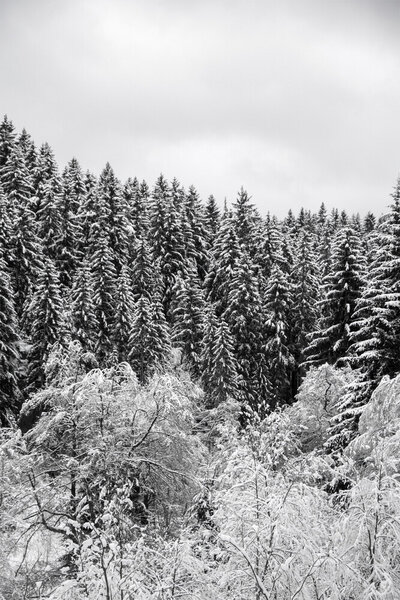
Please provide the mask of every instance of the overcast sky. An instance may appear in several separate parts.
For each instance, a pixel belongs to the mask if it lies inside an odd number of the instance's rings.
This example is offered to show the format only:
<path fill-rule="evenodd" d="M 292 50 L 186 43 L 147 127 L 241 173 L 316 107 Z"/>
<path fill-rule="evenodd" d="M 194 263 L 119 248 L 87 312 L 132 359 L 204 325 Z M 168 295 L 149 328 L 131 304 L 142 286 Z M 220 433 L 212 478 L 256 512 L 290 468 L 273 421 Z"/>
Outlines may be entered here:
<path fill-rule="evenodd" d="M 38 144 L 48 140 L 61 167 L 74 155 L 84 167 L 98 174 L 108 160 L 122 180 L 135 175 L 152 185 L 161 171 L 170 179 L 176 176 L 186 187 L 193 183 L 204 198 L 213 192 L 219 201 L 233 201 L 239 188 L 244 185 L 263 214 L 269 210 L 281 216 L 289 209 L 318 208 L 321 203 L 354 211 L 384 211 L 400 170 L 400 0 L 0 0 L 0 115 L 7 113 L 19 131 L 24 125 Z"/>

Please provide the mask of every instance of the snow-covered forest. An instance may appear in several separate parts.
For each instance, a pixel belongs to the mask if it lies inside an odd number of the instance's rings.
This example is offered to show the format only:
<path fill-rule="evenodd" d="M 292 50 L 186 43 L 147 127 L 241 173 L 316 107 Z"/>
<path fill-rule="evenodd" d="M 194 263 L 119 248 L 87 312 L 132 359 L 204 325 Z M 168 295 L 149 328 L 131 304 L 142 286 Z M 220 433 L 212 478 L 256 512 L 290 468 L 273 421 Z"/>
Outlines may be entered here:
<path fill-rule="evenodd" d="M 220 206 L 212 196 L 202 201 L 194 187 L 185 190 L 177 179 L 148 182 L 133 178 L 121 183 L 109 163 L 98 176 L 83 170 L 75 158 L 61 171 L 49 144 L 37 145 L 26 131 L 18 132 L 6 116 L 0 126 L 0 599 L 104 600 L 399 600 L 400 584 L 400 179 L 389 196 L 392 182 L 388 182 L 387 214 L 380 217 L 327 210 L 323 203 L 316 214 L 304 209 L 280 219 L 259 212 L 243 188 L 231 204 Z"/>

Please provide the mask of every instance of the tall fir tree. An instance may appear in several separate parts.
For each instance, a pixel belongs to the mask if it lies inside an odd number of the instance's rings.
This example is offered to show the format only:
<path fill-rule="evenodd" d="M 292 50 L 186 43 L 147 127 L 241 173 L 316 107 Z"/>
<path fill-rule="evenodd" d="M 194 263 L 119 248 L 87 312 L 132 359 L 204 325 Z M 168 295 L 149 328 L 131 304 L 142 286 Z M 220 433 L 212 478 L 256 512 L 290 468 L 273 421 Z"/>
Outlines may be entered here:
<path fill-rule="evenodd" d="M 306 365 L 320 365 L 326 362 L 330 364 L 339 366 L 344 364 L 350 344 L 350 328 L 353 318 L 356 303 L 360 296 L 364 281 L 364 263 L 361 243 L 359 235 L 352 229 L 348 227 L 339 230 L 335 238 L 333 247 L 331 273 L 325 276 L 323 283 L 323 292 L 324 296 L 320 303 L 321 315 L 316 331 L 311 335 L 309 344 L 305 350 Z"/>
<path fill-rule="evenodd" d="M 90 260 L 94 292 L 93 301 L 96 317 L 98 324 L 97 338 L 95 346 L 96 355 L 101 366 L 107 366 L 111 358 L 113 348 L 112 337 L 113 324 L 115 305 L 116 285 L 117 273 L 110 243 L 107 232 L 99 230 L 93 248 L 94 252 Z"/>
<path fill-rule="evenodd" d="M 55 267 L 51 259 L 45 256 L 43 260 L 43 266 L 38 276 L 34 292 L 29 307 L 29 313 L 32 324 L 30 329 L 32 346 L 30 350 L 26 392 L 31 393 L 42 387 L 45 382 L 45 364 L 52 346 L 61 339 L 63 331 L 63 306 L 58 275 Z"/>
<path fill-rule="evenodd" d="M 129 349 L 129 341 L 132 329 L 134 309 L 134 300 L 131 288 L 131 276 L 128 268 L 125 264 L 119 273 L 116 284 L 115 304 L 113 318 L 112 337 L 114 348 L 114 352 L 119 363 L 128 361 Z"/>
<path fill-rule="evenodd" d="M 141 383 L 145 383 L 157 370 L 161 370 L 169 360 L 170 352 L 170 345 L 168 327 L 160 303 L 156 300 L 152 302 L 146 297 L 142 295 L 136 303 L 133 317 L 133 321 L 129 341 L 129 360 Z"/>
<path fill-rule="evenodd" d="M 71 338 L 79 341 L 84 351 L 94 352 L 96 344 L 98 331 L 98 323 L 95 310 L 94 301 L 94 291 L 91 270 L 89 262 L 85 260 L 75 274 L 70 295 L 70 303 L 69 318 L 71 330 Z"/>
<path fill-rule="evenodd" d="M 17 413 L 19 397 L 18 378 L 18 371 L 20 367 L 20 354 L 19 347 L 20 339 L 16 315 L 13 302 L 13 292 L 11 287 L 11 283 L 7 267 L 3 258 L 4 249 L 0 247 L 0 426 L 6 426 L 10 424 L 10 418 Z"/>
<path fill-rule="evenodd" d="M 174 297 L 172 315 L 172 320 L 173 324 L 171 338 L 172 344 L 181 350 L 184 363 L 197 379 L 200 374 L 201 355 L 204 332 L 204 316 L 205 304 L 203 291 L 201 287 L 197 272 L 197 265 L 193 263 L 188 265 L 185 274 L 177 279 L 174 290 Z"/>

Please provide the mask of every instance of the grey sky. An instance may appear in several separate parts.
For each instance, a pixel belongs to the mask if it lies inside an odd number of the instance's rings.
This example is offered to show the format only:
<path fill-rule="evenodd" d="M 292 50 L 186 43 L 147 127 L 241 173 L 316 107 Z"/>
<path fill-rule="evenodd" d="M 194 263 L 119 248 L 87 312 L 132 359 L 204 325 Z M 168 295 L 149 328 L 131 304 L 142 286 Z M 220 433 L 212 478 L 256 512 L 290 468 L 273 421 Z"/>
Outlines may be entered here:
<path fill-rule="evenodd" d="M 121 180 L 135 175 L 152 185 L 161 171 L 169 178 L 176 176 L 186 187 L 193 183 L 205 199 L 212 192 L 218 199 L 232 201 L 243 184 L 263 214 L 268 210 L 281 216 L 289 209 L 316 208 L 322 203 L 350 210 L 382 212 L 390 202 L 390 193 L 400 170 L 400 0 L 0 0 L 0 114 L 7 113 L 19 130 L 25 126 L 37 142 L 49 141 L 61 166 L 76 155 L 83 168 L 99 173 L 106 161 L 110 161 Z"/>

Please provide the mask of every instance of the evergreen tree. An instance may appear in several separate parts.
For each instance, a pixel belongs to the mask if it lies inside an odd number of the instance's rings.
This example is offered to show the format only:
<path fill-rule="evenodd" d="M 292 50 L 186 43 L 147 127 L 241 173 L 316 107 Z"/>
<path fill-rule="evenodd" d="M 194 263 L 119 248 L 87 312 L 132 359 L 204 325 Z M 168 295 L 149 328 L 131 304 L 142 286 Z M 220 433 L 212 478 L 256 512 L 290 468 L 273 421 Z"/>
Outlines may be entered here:
<path fill-rule="evenodd" d="M 203 355 L 202 381 L 206 397 L 206 404 L 210 409 L 217 406 L 222 402 L 226 402 L 228 398 L 239 399 L 238 387 L 239 383 L 239 379 L 237 367 L 237 363 L 234 356 L 233 341 L 228 325 L 223 319 L 218 324 L 214 314 L 210 311 L 207 315 L 206 322 L 207 322 Z"/>
<path fill-rule="evenodd" d="M 11 241 L 11 277 L 14 294 L 16 312 L 19 319 L 23 318 L 25 328 L 29 329 L 30 316 L 27 312 L 24 316 L 24 305 L 29 303 L 32 295 L 33 287 L 42 268 L 42 247 L 35 230 L 34 215 L 28 206 L 24 206 L 20 208 L 13 230 Z"/>
<path fill-rule="evenodd" d="M 14 147 L 15 143 L 15 139 L 16 135 L 13 123 L 8 119 L 7 115 L 5 115 L 0 125 L 0 171 L 6 163 Z"/>
<path fill-rule="evenodd" d="M 131 289 L 131 280 L 129 270 L 127 266 L 123 266 L 117 279 L 116 288 L 115 304 L 113 322 L 112 337 L 114 345 L 114 349 L 118 362 L 125 362 L 128 360 L 129 348 L 129 341 L 132 329 L 134 309 L 134 301 Z"/>
<path fill-rule="evenodd" d="M 123 195 L 125 203 L 127 207 L 129 225 L 132 230 L 131 239 L 135 240 L 140 237 L 145 238 L 148 234 L 149 226 L 147 198 L 143 196 L 140 185 L 136 177 L 133 181 L 130 177 L 126 182 L 123 189 Z"/>
<path fill-rule="evenodd" d="M 290 337 L 292 344 L 295 363 L 292 382 L 292 393 L 295 397 L 302 376 L 304 373 L 304 368 L 302 364 L 304 360 L 304 350 L 307 345 L 307 336 L 315 330 L 319 313 L 318 305 L 319 295 L 319 278 L 320 274 L 317 259 L 312 247 L 312 238 L 310 233 L 306 231 L 302 231 L 299 235 L 296 248 L 296 261 L 292 272 L 293 284 L 293 303 L 291 320 L 293 324 L 291 330 Z"/>
<path fill-rule="evenodd" d="M 79 341 L 84 351 L 94 351 L 97 338 L 98 326 L 95 310 L 94 301 L 94 293 L 91 270 L 88 262 L 86 259 L 75 274 L 71 291 L 70 315 L 71 331 L 72 338 Z"/>
<path fill-rule="evenodd" d="M 108 234 L 110 246 L 117 271 L 119 272 L 123 264 L 126 264 L 128 244 L 128 226 L 127 215 L 128 209 L 122 192 L 121 185 L 109 163 L 107 163 L 100 176 L 98 189 L 99 197 L 99 218 L 97 226 Z"/>
<path fill-rule="evenodd" d="M 38 236 L 42 244 L 44 253 L 55 262 L 58 259 L 60 250 L 61 226 L 60 203 L 52 184 L 49 182 L 43 185 L 41 206 L 37 214 L 38 220 Z"/>
<path fill-rule="evenodd" d="M 112 332 L 115 306 L 116 284 L 117 275 L 109 240 L 107 233 L 103 231 L 98 231 L 95 248 L 92 256 L 90 260 L 94 293 L 93 300 L 98 327 L 97 338 L 95 348 L 97 357 L 101 365 L 106 365 L 110 359 L 113 350 L 112 337 Z"/>
<path fill-rule="evenodd" d="M 233 218 L 228 214 L 223 219 L 215 241 L 211 255 L 210 268 L 204 283 L 206 291 L 207 300 L 215 305 L 215 309 L 218 317 L 221 316 L 227 307 L 229 290 L 231 289 L 231 282 L 234 270 L 241 256 L 242 252 L 237 239 Z"/>
<path fill-rule="evenodd" d="M 210 195 L 206 203 L 205 210 L 205 224 L 207 232 L 207 240 L 210 246 L 212 246 L 212 243 L 215 238 L 220 225 L 221 215 L 215 199 L 213 195 Z"/>
<path fill-rule="evenodd" d="M 233 216 L 237 237 L 240 245 L 244 247 L 251 257 L 254 255 L 258 241 L 255 234 L 257 225 L 260 220 L 254 205 L 250 202 L 251 198 L 246 191 L 242 187 L 239 193 L 236 201 L 233 205 Z"/>
<path fill-rule="evenodd" d="M 259 266 L 260 275 L 266 282 L 270 277 L 274 266 L 277 265 L 282 268 L 284 262 L 284 258 L 282 254 L 282 241 L 283 243 L 282 233 L 279 228 L 277 222 L 268 214 L 260 232 L 260 242 L 255 257 L 255 261 Z"/>
<path fill-rule="evenodd" d="M 51 260 L 46 255 L 43 259 L 43 267 L 39 274 L 29 308 L 29 314 L 32 321 L 31 332 L 31 339 L 32 345 L 30 353 L 27 380 L 27 392 L 30 393 L 43 386 L 45 382 L 45 373 L 44 369 L 51 347 L 61 338 L 63 323 L 63 308 L 57 272 Z"/>
<path fill-rule="evenodd" d="M 163 313 L 160 303 L 155 300 L 152 304 L 147 297 L 141 296 L 137 302 L 134 310 L 133 321 L 129 342 L 129 360 L 141 383 L 145 383 L 156 370 L 161 369 L 168 362 L 170 354 L 170 349 L 168 328 Z"/>
<path fill-rule="evenodd" d="M 258 412 L 263 412 L 265 399 L 263 396 L 266 373 L 259 369 L 260 365 L 264 365 L 262 358 L 263 350 L 264 317 L 257 276 L 248 256 L 244 251 L 234 269 L 228 297 L 227 307 L 223 316 L 229 327 L 232 336 L 234 353 L 237 364 L 237 369 L 240 381 L 240 395 L 245 405 Z"/>
<path fill-rule="evenodd" d="M 19 146 L 15 145 L 11 149 L 7 160 L 0 171 L 0 180 L 3 188 L 8 198 L 9 205 L 13 215 L 17 215 L 18 209 L 28 204 L 33 194 L 31 178 L 24 159 L 22 151 Z"/>
<path fill-rule="evenodd" d="M 361 294 L 363 283 L 363 264 L 362 248 L 359 236 L 350 228 L 343 228 L 336 234 L 332 255 L 332 272 L 323 279 L 323 287 L 324 297 L 320 304 L 322 314 L 316 331 L 312 334 L 310 343 L 305 351 L 307 365 L 319 365 L 327 362 L 334 365 L 340 366 L 345 360 L 350 343 L 350 325 L 352 321 L 356 303 Z"/>
<path fill-rule="evenodd" d="M 12 231 L 13 231 L 10 211 L 10 207 L 1 185 L 0 183 L 0 252 L 4 258 L 4 260 L 8 273 L 13 262 L 12 257 Z"/>
<path fill-rule="evenodd" d="M 24 128 L 17 140 L 18 145 L 21 150 L 27 167 L 30 174 L 33 175 L 34 172 L 37 166 L 37 154 L 34 142 L 28 132 Z"/>
<path fill-rule="evenodd" d="M 274 410 L 278 406 L 292 401 L 291 385 L 292 373 L 294 366 L 294 358 L 289 342 L 290 318 L 293 302 L 292 295 L 287 275 L 276 264 L 273 268 L 264 293 L 264 308 L 266 316 L 265 329 L 265 348 L 269 373 L 268 377 L 270 388 L 268 403 L 270 410 Z"/>
<path fill-rule="evenodd" d="M 181 349 L 184 361 L 189 367 L 195 377 L 200 376 L 200 368 L 202 344 L 204 332 L 204 314 L 205 304 L 202 291 L 195 264 L 189 265 L 184 276 L 177 279 L 174 290 L 174 299 L 172 315 L 173 324 L 171 340 L 173 345 Z"/>
<path fill-rule="evenodd" d="M 10 280 L 6 265 L 3 259 L 3 250 L 0 246 L 0 426 L 8 426 L 9 416 L 16 412 L 19 395 L 18 385 L 17 381 L 20 357 L 19 352 L 19 336 L 16 316 L 13 303 L 13 294 Z"/>
<path fill-rule="evenodd" d="M 36 167 L 33 174 L 33 180 L 34 196 L 32 199 L 32 209 L 34 213 L 38 213 L 41 208 L 47 184 L 51 183 L 54 189 L 55 194 L 58 195 L 61 191 L 61 181 L 57 164 L 52 150 L 48 143 L 44 143 L 39 150 Z"/>
<path fill-rule="evenodd" d="M 185 253 L 188 259 L 196 262 L 198 274 L 201 281 L 203 281 L 207 272 L 209 259 L 208 252 L 207 231 L 205 221 L 205 214 L 197 192 L 192 185 L 183 200 L 183 219 L 184 231 Z"/>
<path fill-rule="evenodd" d="M 147 242 L 143 239 L 139 239 L 134 248 L 134 259 L 131 267 L 132 289 L 133 298 L 136 302 L 142 296 L 146 297 L 150 300 L 157 294 L 161 292 L 162 285 L 161 280 L 161 275 L 157 265 L 152 258 L 151 250 Z"/>

